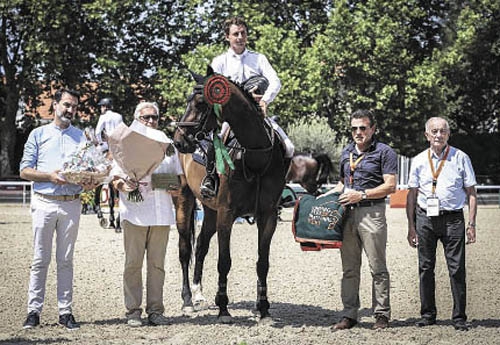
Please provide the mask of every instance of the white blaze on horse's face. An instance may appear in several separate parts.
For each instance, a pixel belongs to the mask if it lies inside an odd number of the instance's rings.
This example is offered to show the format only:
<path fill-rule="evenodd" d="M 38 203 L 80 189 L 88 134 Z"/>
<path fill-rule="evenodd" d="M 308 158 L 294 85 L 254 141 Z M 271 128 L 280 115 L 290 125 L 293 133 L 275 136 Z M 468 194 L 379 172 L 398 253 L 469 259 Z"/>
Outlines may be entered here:
<path fill-rule="evenodd" d="M 229 43 L 231 49 L 237 54 L 242 54 L 246 47 L 247 39 L 247 28 L 243 25 L 236 25 L 232 24 L 229 29 L 229 33 L 226 37 L 226 39 Z"/>

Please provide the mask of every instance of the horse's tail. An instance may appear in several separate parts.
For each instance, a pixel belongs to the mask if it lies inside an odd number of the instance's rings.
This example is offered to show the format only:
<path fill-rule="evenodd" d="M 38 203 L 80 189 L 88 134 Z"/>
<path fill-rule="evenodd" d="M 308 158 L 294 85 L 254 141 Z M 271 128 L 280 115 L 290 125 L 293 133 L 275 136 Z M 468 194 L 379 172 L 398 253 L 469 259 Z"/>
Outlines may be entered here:
<path fill-rule="evenodd" d="M 318 170 L 316 180 L 318 187 L 328 182 L 328 179 L 330 175 L 333 170 L 333 165 L 331 160 L 327 154 L 321 153 L 322 154 L 313 155 L 313 158 L 317 161 L 318 165 Z"/>

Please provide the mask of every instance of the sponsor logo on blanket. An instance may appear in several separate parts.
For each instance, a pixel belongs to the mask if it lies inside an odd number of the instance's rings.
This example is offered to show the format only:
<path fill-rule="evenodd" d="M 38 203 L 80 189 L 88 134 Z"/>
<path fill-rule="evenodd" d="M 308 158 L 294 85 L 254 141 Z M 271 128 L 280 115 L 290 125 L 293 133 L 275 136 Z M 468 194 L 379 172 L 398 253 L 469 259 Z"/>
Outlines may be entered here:
<path fill-rule="evenodd" d="M 322 222 L 328 224 L 326 228 L 328 230 L 334 230 L 336 224 L 341 220 L 342 216 L 338 210 L 339 209 L 333 209 L 332 206 L 326 206 L 333 203 L 330 202 L 325 204 L 317 206 L 313 206 L 308 216 L 308 223 L 315 226 L 320 226 Z"/>

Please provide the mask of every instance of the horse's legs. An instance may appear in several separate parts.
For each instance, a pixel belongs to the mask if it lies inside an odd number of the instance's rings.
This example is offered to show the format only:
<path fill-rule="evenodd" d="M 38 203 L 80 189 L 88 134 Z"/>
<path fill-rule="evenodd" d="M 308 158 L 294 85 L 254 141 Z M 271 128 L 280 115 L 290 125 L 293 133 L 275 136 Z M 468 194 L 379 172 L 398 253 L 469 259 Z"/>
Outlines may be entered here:
<path fill-rule="evenodd" d="M 267 296 L 267 277 L 269 269 L 269 258 L 271 241 L 277 225 L 277 210 L 273 209 L 265 212 L 261 217 L 257 217 L 257 224 L 259 237 L 258 240 L 258 250 L 257 273 L 258 278 L 257 285 L 257 296 L 256 307 L 259 312 L 262 319 L 270 316 L 269 311 L 270 304 L 269 304 Z"/>
<path fill-rule="evenodd" d="M 114 212 L 115 198 L 115 194 L 116 194 L 112 184 L 110 183 L 108 184 L 109 196 L 108 203 L 110 215 L 109 216 L 109 223 L 112 228 L 116 228 L 115 221 Z"/>
<path fill-rule="evenodd" d="M 182 311 L 189 312 L 193 310 L 192 296 L 189 279 L 189 266 L 192 254 L 192 247 L 194 239 L 194 215 L 195 199 L 192 193 L 186 185 L 182 189 L 177 197 L 176 210 L 176 224 L 179 235 L 179 258 L 182 270 L 182 289 L 181 296 L 183 300 Z"/>
<path fill-rule="evenodd" d="M 95 188 L 94 201 L 94 211 L 97 215 L 98 218 L 102 218 L 102 212 L 100 208 L 101 198 L 102 185 L 100 185 Z"/>
<path fill-rule="evenodd" d="M 209 249 L 210 241 L 216 231 L 215 221 L 216 223 L 217 212 L 207 207 L 204 207 L 204 215 L 202 227 L 197 239 L 196 243 L 195 262 L 193 280 L 193 286 L 192 288 L 194 296 L 194 305 L 199 308 L 202 308 L 206 306 L 206 299 L 203 295 L 202 290 L 202 280 L 204 261 Z"/>
<path fill-rule="evenodd" d="M 219 307 L 219 313 L 218 317 L 221 323 L 227 323 L 231 322 L 231 316 L 227 307 L 229 300 L 227 294 L 227 277 L 231 267 L 230 242 L 231 232 L 233 219 L 223 215 L 229 213 L 219 210 L 217 225 L 218 245 L 219 252 L 218 259 L 218 269 L 219 277 L 217 294 L 215 300 L 216 305 Z"/>

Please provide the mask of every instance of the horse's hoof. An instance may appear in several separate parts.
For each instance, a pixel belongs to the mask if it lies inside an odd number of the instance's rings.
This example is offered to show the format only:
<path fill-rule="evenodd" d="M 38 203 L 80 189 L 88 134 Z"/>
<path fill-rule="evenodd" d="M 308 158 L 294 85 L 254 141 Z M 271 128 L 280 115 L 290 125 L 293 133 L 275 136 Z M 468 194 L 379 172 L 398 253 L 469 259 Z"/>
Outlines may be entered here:
<path fill-rule="evenodd" d="M 193 302 L 195 312 L 196 311 L 200 311 L 209 309 L 209 303 L 206 301 L 208 300 L 198 300 Z"/>
<path fill-rule="evenodd" d="M 261 326 L 269 326 L 274 324 L 274 320 L 271 317 L 267 316 L 269 317 L 260 318 L 258 321 L 258 325 Z"/>
<path fill-rule="evenodd" d="M 233 320 L 231 316 L 229 315 L 218 316 L 218 321 L 223 324 L 232 324 L 233 322 Z"/>
<path fill-rule="evenodd" d="M 107 219 L 103 218 L 100 218 L 99 221 L 100 226 L 105 229 L 108 227 L 108 223 Z"/>
<path fill-rule="evenodd" d="M 183 306 L 181 310 L 183 314 L 183 315 L 188 316 L 189 316 L 194 313 L 195 310 L 193 306 Z"/>

